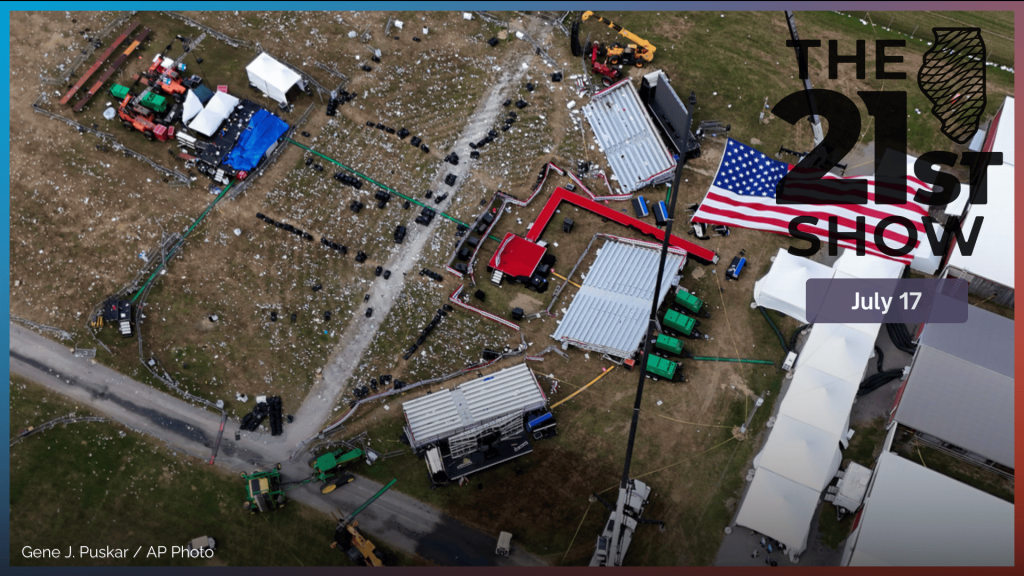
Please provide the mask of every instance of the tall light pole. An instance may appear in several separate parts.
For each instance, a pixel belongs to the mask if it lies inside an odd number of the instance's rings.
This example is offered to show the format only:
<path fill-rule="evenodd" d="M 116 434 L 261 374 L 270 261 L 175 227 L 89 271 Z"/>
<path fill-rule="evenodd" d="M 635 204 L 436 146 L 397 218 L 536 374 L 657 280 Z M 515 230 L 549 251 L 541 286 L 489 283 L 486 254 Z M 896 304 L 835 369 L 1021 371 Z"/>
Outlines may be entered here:
<path fill-rule="evenodd" d="M 624 465 L 618 493 L 616 508 L 612 519 L 613 525 L 606 566 L 621 566 L 619 547 L 625 515 L 625 508 L 629 490 L 631 459 L 638 425 L 644 386 L 647 374 L 646 366 L 657 326 L 657 316 L 662 282 L 668 251 L 681 180 L 686 158 L 685 153 L 680 155 L 671 189 L 667 218 L 651 306 L 651 311 L 644 340 L 637 388 L 628 438 Z M 689 99 L 688 124 L 683 131 L 686 135 L 684 150 L 688 149 L 693 115 L 697 98 L 692 91 Z"/>

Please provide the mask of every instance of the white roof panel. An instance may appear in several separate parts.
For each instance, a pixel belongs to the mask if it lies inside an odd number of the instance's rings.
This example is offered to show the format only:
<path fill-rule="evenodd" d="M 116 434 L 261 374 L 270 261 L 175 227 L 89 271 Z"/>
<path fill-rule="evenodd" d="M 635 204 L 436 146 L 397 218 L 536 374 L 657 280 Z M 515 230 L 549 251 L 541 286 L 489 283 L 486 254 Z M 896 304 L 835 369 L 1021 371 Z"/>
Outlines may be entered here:
<path fill-rule="evenodd" d="M 1015 226 L 1014 205 L 1015 200 L 1014 167 L 1006 164 L 1002 166 L 990 166 L 988 170 L 987 191 L 987 204 L 972 204 L 968 209 L 967 216 L 964 221 L 965 235 L 969 235 L 979 216 L 984 218 L 973 252 L 970 256 L 963 255 L 956 243 L 951 247 L 948 265 L 1010 288 L 1014 288 L 1014 257 L 1015 241 L 1014 230 Z"/>
<path fill-rule="evenodd" d="M 1012 566 L 1014 562 L 1014 505 L 889 452 L 883 452 L 876 466 L 875 477 L 860 519 L 858 532 L 847 541 L 847 554 L 851 566 Z"/>
<path fill-rule="evenodd" d="M 585 348 L 603 351 L 621 357 L 631 356 L 642 340 L 649 318 L 660 256 L 659 251 L 608 239 L 600 250 L 582 285 L 552 337 L 559 341 L 567 341 Z M 667 256 L 658 303 L 664 300 L 680 267 L 685 264 L 685 256 L 670 252 Z"/>
<path fill-rule="evenodd" d="M 512 413 L 525 412 L 543 407 L 547 401 L 530 368 L 524 363 L 464 383 L 453 390 L 445 389 L 402 403 L 414 445 L 418 447 L 451 436 Z"/>
<path fill-rule="evenodd" d="M 995 138 L 993 143 L 992 152 L 1003 152 L 1003 164 L 1013 166 L 1014 162 L 1015 139 L 1014 108 L 1014 98 L 1011 96 L 1007 96 L 1001 108 L 999 121 L 995 127 L 990 128 L 990 132 L 995 129 Z"/>
<path fill-rule="evenodd" d="M 623 191 L 629 193 L 646 186 L 672 170 L 676 164 L 661 138 L 630 80 L 627 79 L 595 95 L 590 103 L 583 107 L 584 114 L 589 122 L 619 184 Z"/>

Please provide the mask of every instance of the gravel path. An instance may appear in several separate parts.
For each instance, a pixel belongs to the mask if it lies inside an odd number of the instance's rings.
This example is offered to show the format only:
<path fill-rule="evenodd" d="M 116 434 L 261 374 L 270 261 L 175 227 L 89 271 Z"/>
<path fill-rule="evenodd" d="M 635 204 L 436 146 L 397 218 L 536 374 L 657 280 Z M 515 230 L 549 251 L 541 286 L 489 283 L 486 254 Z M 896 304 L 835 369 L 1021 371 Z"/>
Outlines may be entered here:
<path fill-rule="evenodd" d="M 391 279 L 376 278 L 369 290 L 372 299 L 363 306 L 353 321 L 346 327 L 339 340 L 343 344 L 331 357 L 323 369 L 322 378 L 315 384 L 299 409 L 295 413 L 295 422 L 289 426 L 288 442 L 295 443 L 315 435 L 325 426 L 346 384 L 356 369 L 405 284 L 406 274 L 418 274 L 416 267 L 423 249 L 432 236 L 433 226 L 425 228 L 410 222 L 402 250 L 383 267 L 392 271 Z M 463 159 L 456 167 L 444 162 L 431 183 L 430 189 L 442 193 L 448 191 L 450 195 L 441 205 L 433 207 L 440 213 L 448 209 L 462 185 L 470 176 L 474 162 L 469 161 L 469 143 L 478 140 L 494 127 L 497 117 L 504 114 L 503 103 L 510 88 L 517 86 L 525 72 L 539 60 L 531 53 L 517 60 L 505 69 L 497 82 L 489 89 L 469 119 L 452 149 Z M 449 173 L 457 177 L 455 189 L 448 187 L 443 181 Z M 367 319 L 360 314 L 367 307 L 374 307 L 373 317 Z M 539 35 L 550 36 L 551 27 L 545 25 Z"/>

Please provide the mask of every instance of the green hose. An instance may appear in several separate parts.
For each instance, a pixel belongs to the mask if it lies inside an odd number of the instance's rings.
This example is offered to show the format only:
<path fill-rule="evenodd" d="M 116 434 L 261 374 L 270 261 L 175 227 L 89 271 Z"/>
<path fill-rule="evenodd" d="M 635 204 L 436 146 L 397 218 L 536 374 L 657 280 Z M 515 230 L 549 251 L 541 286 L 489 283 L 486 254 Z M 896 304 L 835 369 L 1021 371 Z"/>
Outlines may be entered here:
<path fill-rule="evenodd" d="M 285 139 L 290 143 L 333 163 L 363 179 L 408 201 L 423 207 L 430 207 L 418 200 L 405 195 L 365 175 L 354 169 L 343 164 L 336 160 L 291 139 Z M 469 225 L 445 213 L 441 213 L 441 216 L 461 225 L 470 229 Z M 499 239 L 493 236 L 488 236 L 491 240 L 500 241 Z"/>
<path fill-rule="evenodd" d="M 784 336 L 771 319 L 768 314 L 766 309 L 762 306 L 758 306 L 758 308 L 761 312 L 773 330 L 776 334 L 785 353 L 788 354 L 790 350 Z"/>
<path fill-rule="evenodd" d="M 163 268 L 165 262 L 173 257 L 183 244 L 186 239 L 196 227 L 208 214 L 213 208 L 224 196 L 234 184 L 233 179 L 222 191 L 218 196 L 197 219 L 193 223 L 174 247 L 168 252 L 166 257 L 146 281 L 131 300 L 132 305 L 144 293 L 145 289 L 155 278 Z"/>
<path fill-rule="evenodd" d="M 743 363 L 767 365 L 774 365 L 774 362 L 765 360 L 742 359 L 718 357 L 709 357 L 695 356 L 691 359 L 702 361 L 730 362 L 737 363 Z"/>

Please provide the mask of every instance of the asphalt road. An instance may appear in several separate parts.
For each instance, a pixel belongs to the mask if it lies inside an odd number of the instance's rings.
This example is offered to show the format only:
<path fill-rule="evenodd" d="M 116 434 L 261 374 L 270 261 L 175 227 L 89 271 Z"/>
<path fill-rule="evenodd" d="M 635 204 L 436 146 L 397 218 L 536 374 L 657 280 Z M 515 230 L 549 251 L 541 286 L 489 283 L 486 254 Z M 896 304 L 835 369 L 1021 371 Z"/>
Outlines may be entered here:
<path fill-rule="evenodd" d="M 28 329 L 12 324 L 10 330 L 10 373 L 24 377 L 135 430 L 158 438 L 176 450 L 208 461 L 220 426 L 220 416 L 159 391 L 90 360 L 74 357 L 69 348 L 43 337 Z M 370 536 L 406 552 L 414 553 L 441 566 L 543 565 L 541 559 L 517 549 L 507 558 L 494 556 L 497 535 L 484 534 L 457 521 L 432 507 L 391 489 L 359 516 L 360 525 Z M 308 477 L 309 469 L 305 461 L 288 462 L 287 458 L 291 445 L 279 442 L 268 443 L 247 436 L 236 442 L 232 434 L 225 433 L 215 464 L 236 472 L 249 471 L 282 462 L 282 476 L 289 481 Z M 315 482 L 294 490 L 288 494 L 293 500 L 327 513 L 348 514 L 379 489 L 382 485 L 358 476 L 356 481 L 328 495 L 321 495 Z M 230 420 L 225 431 L 236 430 L 238 423 Z M 330 543 L 333 534 L 324 534 L 324 546 Z"/>

